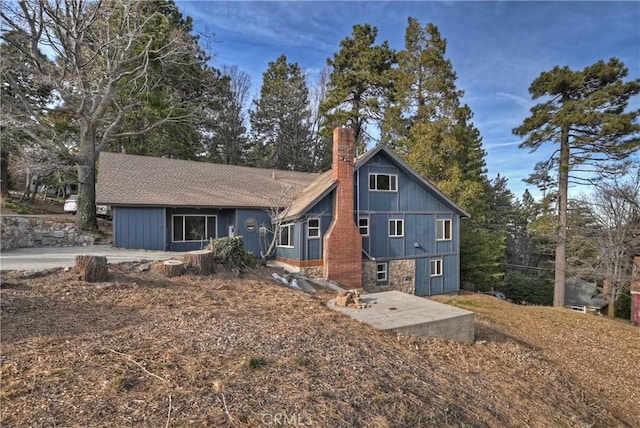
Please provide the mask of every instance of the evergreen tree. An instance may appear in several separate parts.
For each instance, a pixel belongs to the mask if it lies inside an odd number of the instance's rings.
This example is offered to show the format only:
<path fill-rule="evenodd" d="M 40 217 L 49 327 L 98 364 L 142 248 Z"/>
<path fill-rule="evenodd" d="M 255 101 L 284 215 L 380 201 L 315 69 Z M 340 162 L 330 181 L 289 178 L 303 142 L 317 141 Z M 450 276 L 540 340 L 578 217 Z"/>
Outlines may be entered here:
<path fill-rule="evenodd" d="M 139 42 L 141 50 L 145 43 L 151 42 L 151 50 L 156 51 L 171 41 L 178 29 L 188 34 L 189 48 L 169 62 L 162 61 L 162 56 L 150 55 L 146 78 L 156 83 L 144 91 L 140 91 L 140 78 L 123 79 L 116 101 L 121 104 L 135 103 L 139 108 L 129 110 L 120 120 L 109 145 L 109 150 L 128 153 L 186 159 L 197 159 L 202 151 L 201 140 L 214 133 L 221 122 L 225 104 L 230 96 L 229 80 L 218 70 L 207 65 L 210 58 L 199 45 L 197 36 L 189 35 L 194 30 L 191 17 L 183 17 L 172 0 L 157 0 L 142 3 L 141 8 L 146 16 L 155 17 L 153 26 L 149 28 Z M 143 134 L 138 131 L 147 129 Z"/>
<path fill-rule="evenodd" d="M 288 63 L 286 57 L 283 53 L 277 60 L 268 64 L 268 69 L 263 75 L 263 82 L 259 99 L 254 101 L 255 110 L 250 111 L 250 119 L 252 127 L 254 164 L 263 167 L 301 171 L 309 171 L 314 169 L 309 157 L 310 136 L 310 118 L 308 90 L 305 77 L 297 63 Z"/>
<path fill-rule="evenodd" d="M 323 135 L 330 137 L 332 131 L 335 127 L 347 125 L 353 128 L 356 143 L 362 148 L 371 137 L 367 132 L 368 125 L 381 123 L 385 106 L 388 102 L 392 88 L 391 70 L 395 60 L 395 54 L 386 41 L 379 45 L 375 45 L 378 29 L 368 24 L 354 25 L 352 36 L 340 41 L 340 51 L 334 54 L 333 59 L 327 59 L 327 63 L 332 69 L 330 76 L 329 88 L 325 100 L 320 106 L 320 111 L 324 118 Z"/>
<path fill-rule="evenodd" d="M 241 71 L 235 66 L 227 66 L 222 68 L 222 72 L 227 80 L 226 92 L 221 101 L 222 108 L 213 124 L 213 130 L 205 135 L 204 145 L 207 159 L 218 163 L 238 165 L 247 164 L 246 153 L 249 148 L 245 125 L 245 117 L 244 110 L 248 101 L 251 84 L 250 76 L 246 73 Z"/>
<path fill-rule="evenodd" d="M 395 83 L 395 101 L 392 107 L 387 109 L 384 127 L 384 141 L 393 145 L 411 166 L 471 214 L 471 218 L 461 222 L 461 278 L 463 282 L 472 283 L 481 288 L 486 288 L 499 284 L 503 277 L 505 230 L 491 230 L 490 207 L 495 190 L 486 176 L 485 154 L 479 132 L 471 122 L 472 113 L 469 107 L 460 103 L 464 92 L 456 87 L 457 76 L 450 61 L 446 57 L 446 42 L 435 25 L 429 23 L 423 29 L 415 18 L 409 18 L 405 38 L 405 50 L 398 53 L 398 68 L 394 71 Z"/>
<path fill-rule="evenodd" d="M 640 125 L 636 121 L 640 111 L 625 112 L 630 97 L 640 92 L 640 79 L 624 82 L 629 70 L 618 59 L 612 58 L 607 63 L 600 61 L 580 71 L 574 71 L 566 67 L 555 66 L 551 71 L 543 72 L 534 80 L 529 89 L 533 99 L 543 98 L 542 102 L 531 108 L 531 115 L 524 120 L 522 125 L 513 130 L 514 134 L 526 138 L 520 147 L 536 150 L 547 142 L 558 144 L 558 148 L 548 160 L 537 165 L 536 172 L 543 176 L 550 171 L 557 170 L 557 202 L 558 208 L 557 237 L 555 254 L 554 306 L 563 307 L 565 294 L 568 194 L 568 188 L 571 170 L 575 170 L 581 165 L 588 165 L 604 174 L 618 171 L 623 167 L 630 154 L 638 149 L 640 142 Z"/>

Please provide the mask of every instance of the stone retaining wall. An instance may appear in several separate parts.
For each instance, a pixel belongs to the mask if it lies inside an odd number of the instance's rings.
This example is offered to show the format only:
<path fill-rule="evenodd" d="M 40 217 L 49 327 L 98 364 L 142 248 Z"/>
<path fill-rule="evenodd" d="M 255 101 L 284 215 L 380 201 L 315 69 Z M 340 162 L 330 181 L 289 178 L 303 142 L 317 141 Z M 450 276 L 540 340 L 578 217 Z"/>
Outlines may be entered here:
<path fill-rule="evenodd" d="M 45 216 L 3 215 L 0 218 L 0 249 L 38 247 L 55 246 L 59 247 L 66 246 L 74 246 L 93 245 L 95 241 L 95 236 L 83 232 L 79 232 L 72 218 L 65 217 Z"/>

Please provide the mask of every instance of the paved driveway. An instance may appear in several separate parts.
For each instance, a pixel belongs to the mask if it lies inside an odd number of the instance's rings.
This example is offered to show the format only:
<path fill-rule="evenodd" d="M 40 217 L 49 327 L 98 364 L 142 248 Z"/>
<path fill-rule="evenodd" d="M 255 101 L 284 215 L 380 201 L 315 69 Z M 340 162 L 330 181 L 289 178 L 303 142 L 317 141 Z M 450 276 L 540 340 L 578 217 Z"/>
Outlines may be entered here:
<path fill-rule="evenodd" d="M 94 246 L 71 247 L 44 247 L 11 249 L 0 251 L 0 271 L 16 270 L 25 271 L 36 271 L 60 267 L 71 267 L 75 265 L 75 255 L 89 255 L 106 256 L 109 263 L 133 262 L 143 260 L 164 260 L 183 256 L 185 252 L 169 252 L 138 250 L 131 250 L 116 248 L 106 245 L 92 245 Z"/>

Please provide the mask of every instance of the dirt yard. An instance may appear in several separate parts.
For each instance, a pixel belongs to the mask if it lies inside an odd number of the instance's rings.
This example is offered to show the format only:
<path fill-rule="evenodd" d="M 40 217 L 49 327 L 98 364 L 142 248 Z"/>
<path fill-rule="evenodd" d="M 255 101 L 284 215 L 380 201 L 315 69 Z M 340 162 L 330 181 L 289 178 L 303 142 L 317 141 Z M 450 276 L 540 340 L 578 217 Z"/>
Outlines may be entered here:
<path fill-rule="evenodd" d="M 376 331 L 327 308 L 324 303 L 335 295 L 325 291 L 313 296 L 285 288 L 268 279 L 272 269 L 239 276 L 223 272 L 205 278 L 191 275 L 168 279 L 151 270 L 140 273 L 140 265 L 111 265 L 109 283 L 89 284 L 79 282 L 75 273 L 58 271 L 27 279 L 20 273 L 3 274 L 1 294 L 1 426 L 141 426 L 156 427 L 207 426 L 214 427 L 303 426 L 326 427 L 601 427 L 640 426 L 640 372 L 637 366 L 640 353 L 640 330 L 622 322 L 550 308 L 516 306 L 488 296 L 472 295 L 440 300 L 477 312 L 476 345 L 425 338 L 414 338 Z"/>

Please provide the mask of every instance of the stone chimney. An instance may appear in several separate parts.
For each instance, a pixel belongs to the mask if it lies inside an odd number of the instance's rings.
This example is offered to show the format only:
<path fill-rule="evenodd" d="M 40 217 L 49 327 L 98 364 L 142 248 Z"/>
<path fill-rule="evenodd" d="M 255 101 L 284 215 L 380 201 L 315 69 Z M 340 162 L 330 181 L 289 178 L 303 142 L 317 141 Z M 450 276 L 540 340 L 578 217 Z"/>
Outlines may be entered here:
<path fill-rule="evenodd" d="M 354 220 L 354 204 L 355 196 L 354 173 L 354 161 L 355 145 L 353 129 L 346 127 L 335 128 L 333 134 L 333 158 L 332 165 L 333 179 L 338 181 L 334 203 L 333 221 L 325 235 L 323 243 L 324 275 L 325 279 L 334 281 L 344 286 L 358 288 L 362 287 L 362 239 Z"/>

